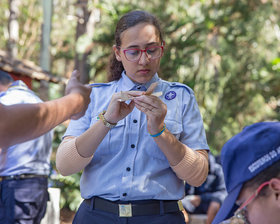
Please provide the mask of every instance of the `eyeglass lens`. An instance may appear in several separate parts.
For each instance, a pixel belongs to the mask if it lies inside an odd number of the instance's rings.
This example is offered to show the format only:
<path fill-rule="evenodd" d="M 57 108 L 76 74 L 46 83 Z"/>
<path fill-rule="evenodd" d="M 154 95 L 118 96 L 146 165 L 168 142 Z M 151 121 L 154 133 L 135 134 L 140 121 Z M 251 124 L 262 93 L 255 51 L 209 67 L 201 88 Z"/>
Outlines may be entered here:
<path fill-rule="evenodd" d="M 225 220 L 219 224 L 250 224 L 250 223 L 246 217 L 247 217 L 246 213 L 246 209 L 241 209 L 243 210 L 240 210 L 234 214 L 234 216 L 226 220 Z"/>
<path fill-rule="evenodd" d="M 150 59 L 155 59 L 161 57 L 162 53 L 162 49 L 163 50 L 161 46 L 153 46 L 155 47 L 150 47 L 144 50 L 138 49 L 128 49 L 124 50 L 125 55 L 127 59 L 127 60 L 132 61 L 136 61 L 140 59 L 141 57 L 143 52 L 147 54 L 145 55 Z"/>

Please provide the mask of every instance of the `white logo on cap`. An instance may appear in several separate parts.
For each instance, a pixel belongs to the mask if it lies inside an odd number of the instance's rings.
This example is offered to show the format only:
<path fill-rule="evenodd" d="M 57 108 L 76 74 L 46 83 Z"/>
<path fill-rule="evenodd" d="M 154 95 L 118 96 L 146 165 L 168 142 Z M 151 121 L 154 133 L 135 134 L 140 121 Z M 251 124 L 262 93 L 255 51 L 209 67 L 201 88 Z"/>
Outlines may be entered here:
<path fill-rule="evenodd" d="M 275 150 L 273 150 L 263 156 L 251 164 L 248 168 L 251 173 L 252 173 L 256 170 L 258 169 L 266 163 L 268 162 L 279 155 L 280 155 L 280 146 Z"/>

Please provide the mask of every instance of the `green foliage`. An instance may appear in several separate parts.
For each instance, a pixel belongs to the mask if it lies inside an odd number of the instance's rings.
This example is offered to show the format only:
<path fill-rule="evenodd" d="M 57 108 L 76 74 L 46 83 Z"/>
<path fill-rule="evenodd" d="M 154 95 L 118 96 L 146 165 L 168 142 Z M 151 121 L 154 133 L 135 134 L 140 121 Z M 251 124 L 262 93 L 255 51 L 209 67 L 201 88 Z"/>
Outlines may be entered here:
<path fill-rule="evenodd" d="M 61 207 L 68 208 L 73 211 L 77 210 L 82 200 L 81 195 L 80 197 L 79 182 L 81 175 L 81 173 L 77 173 L 79 174 L 74 174 L 70 176 L 65 177 L 61 175 L 55 175 L 51 177 L 51 181 L 53 185 L 53 187 L 57 187 L 61 189 L 60 206 Z"/>
<path fill-rule="evenodd" d="M 65 124 L 60 124 L 54 129 L 53 148 L 53 153 L 51 163 L 53 170 L 49 182 L 52 187 L 60 188 L 61 192 L 60 203 L 60 207 L 63 208 L 67 208 L 73 211 L 77 210 L 82 200 L 81 196 L 80 195 L 80 187 L 79 183 L 81 175 L 81 172 L 70 176 L 63 176 L 57 173 L 55 162 L 55 155 L 57 151 L 57 149 L 66 130 L 66 128 Z"/>
<path fill-rule="evenodd" d="M 53 170 L 52 174 L 49 181 L 52 187 L 60 188 L 61 192 L 60 203 L 60 207 L 63 208 L 67 208 L 71 210 L 72 211 L 76 211 L 78 208 L 82 200 L 80 193 L 80 187 L 79 183 L 81 175 L 81 172 L 70 176 L 63 176 L 59 174 L 57 174 L 55 162 L 55 156 L 57 149 L 66 130 L 66 128 L 65 124 L 62 124 L 57 126 L 54 130 L 53 147 L 53 158 L 51 163 Z"/>
<path fill-rule="evenodd" d="M 8 36 L 8 27 L 7 29 L 8 19 L 7 15 L 8 11 L 8 0 L 1 0 L 0 3 L 0 41 L 0 49 L 6 49 Z"/>
<path fill-rule="evenodd" d="M 56 151 L 56 150 L 61 142 L 61 140 L 66 130 L 66 128 L 65 124 L 61 124 L 57 126 L 54 129 L 53 143 L 53 147 L 55 151 Z"/>

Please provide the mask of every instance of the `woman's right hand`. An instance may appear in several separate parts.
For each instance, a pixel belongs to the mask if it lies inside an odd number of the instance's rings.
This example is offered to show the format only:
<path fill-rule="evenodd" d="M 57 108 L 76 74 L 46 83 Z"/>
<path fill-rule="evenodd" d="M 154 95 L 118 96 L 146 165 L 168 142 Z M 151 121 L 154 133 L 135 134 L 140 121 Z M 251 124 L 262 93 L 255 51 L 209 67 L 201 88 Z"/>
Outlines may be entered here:
<path fill-rule="evenodd" d="M 118 92 L 113 95 L 110 102 L 105 114 L 104 115 L 105 119 L 110 123 L 116 123 L 124 118 L 130 113 L 131 113 L 134 108 L 135 104 L 132 99 L 128 105 L 126 102 L 120 100 L 122 97 L 124 93 L 129 95 L 129 96 L 133 98 L 138 96 L 143 95 L 144 92 L 138 91 L 129 91 L 127 92 Z"/>

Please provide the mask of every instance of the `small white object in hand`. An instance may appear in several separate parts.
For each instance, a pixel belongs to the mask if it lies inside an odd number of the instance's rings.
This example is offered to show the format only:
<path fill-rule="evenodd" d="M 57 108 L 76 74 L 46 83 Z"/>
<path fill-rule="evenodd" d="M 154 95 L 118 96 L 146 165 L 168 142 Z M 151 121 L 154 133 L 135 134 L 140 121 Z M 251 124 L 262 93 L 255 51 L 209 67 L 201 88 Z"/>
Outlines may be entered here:
<path fill-rule="evenodd" d="M 134 99 L 135 97 L 130 96 L 127 94 L 123 92 L 120 94 L 122 95 L 120 99 L 117 100 L 120 102 L 125 102 L 125 101 Z M 158 92 L 155 92 L 151 94 L 150 95 L 158 97 L 162 95 L 162 91 Z"/>

